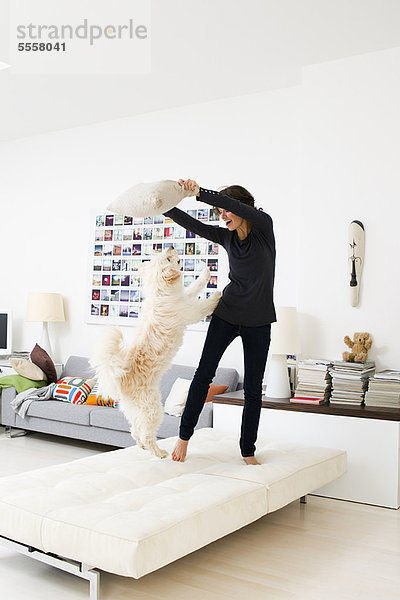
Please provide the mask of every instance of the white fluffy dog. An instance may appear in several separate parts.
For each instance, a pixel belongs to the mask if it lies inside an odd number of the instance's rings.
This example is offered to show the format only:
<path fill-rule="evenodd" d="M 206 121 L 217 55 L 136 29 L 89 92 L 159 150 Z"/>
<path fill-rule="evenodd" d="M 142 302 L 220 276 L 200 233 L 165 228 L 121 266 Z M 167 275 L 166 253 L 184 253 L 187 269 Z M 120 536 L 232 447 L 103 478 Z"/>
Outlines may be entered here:
<path fill-rule="evenodd" d="M 213 312 L 220 298 L 220 292 L 215 292 L 205 299 L 198 299 L 198 294 L 207 283 L 210 276 L 209 269 L 204 269 L 196 280 L 187 287 L 183 286 L 179 256 L 174 248 L 169 248 L 141 265 L 145 295 L 141 314 L 132 344 L 124 343 L 122 332 L 118 327 L 109 328 L 104 342 L 100 345 L 90 362 L 96 371 L 100 391 L 119 400 L 121 409 L 131 425 L 131 434 L 141 448 L 147 449 L 160 458 L 165 458 L 169 454 L 158 447 L 156 442 L 157 432 L 163 418 L 163 409 L 159 388 L 159 381 L 171 362 L 182 342 L 185 326 L 196 322 Z"/>

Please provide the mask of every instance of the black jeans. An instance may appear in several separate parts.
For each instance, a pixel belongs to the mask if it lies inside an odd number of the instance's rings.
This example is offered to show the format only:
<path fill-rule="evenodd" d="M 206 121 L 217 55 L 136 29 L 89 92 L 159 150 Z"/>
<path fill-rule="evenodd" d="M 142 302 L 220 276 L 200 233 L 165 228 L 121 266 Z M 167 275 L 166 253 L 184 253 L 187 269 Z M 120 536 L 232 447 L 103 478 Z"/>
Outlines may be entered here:
<path fill-rule="evenodd" d="M 240 449 L 243 457 L 254 455 L 261 408 L 262 384 L 267 358 L 270 341 L 271 324 L 254 327 L 231 324 L 213 314 L 211 319 L 199 364 L 190 386 L 184 411 L 181 417 L 179 436 L 182 440 L 189 440 L 192 435 L 207 396 L 209 385 L 213 379 L 220 360 L 228 345 L 239 335 L 242 339 L 244 354 L 244 405 L 241 426 Z"/>

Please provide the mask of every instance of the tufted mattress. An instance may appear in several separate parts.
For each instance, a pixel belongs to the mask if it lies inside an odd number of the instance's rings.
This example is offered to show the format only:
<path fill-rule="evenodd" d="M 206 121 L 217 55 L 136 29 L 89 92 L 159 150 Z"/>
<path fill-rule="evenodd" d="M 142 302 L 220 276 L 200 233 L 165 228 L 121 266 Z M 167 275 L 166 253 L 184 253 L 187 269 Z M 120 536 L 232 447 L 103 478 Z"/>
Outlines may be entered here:
<path fill-rule="evenodd" d="M 262 466 L 248 466 L 244 464 L 239 452 L 237 435 L 223 433 L 211 428 L 196 430 L 190 442 L 188 457 L 184 463 L 155 458 L 146 451 L 134 446 L 16 475 L 0 478 L 0 535 L 49 553 L 53 553 L 120 575 L 138 578 L 196 550 L 315 490 L 342 475 L 346 469 L 346 453 L 342 450 L 304 446 L 259 439 L 257 454 Z M 173 437 L 158 441 L 161 447 L 171 451 L 177 438 Z"/>

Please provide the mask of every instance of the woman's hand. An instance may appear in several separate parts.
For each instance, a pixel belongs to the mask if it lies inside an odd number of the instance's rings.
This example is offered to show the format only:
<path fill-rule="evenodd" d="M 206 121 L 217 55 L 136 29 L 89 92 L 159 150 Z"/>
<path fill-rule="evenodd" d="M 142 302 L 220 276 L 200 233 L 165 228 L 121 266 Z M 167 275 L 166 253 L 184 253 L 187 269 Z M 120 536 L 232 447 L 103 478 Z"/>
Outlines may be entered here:
<path fill-rule="evenodd" d="M 188 179 L 187 180 L 179 179 L 178 182 L 181 186 L 182 184 L 185 190 L 190 190 L 194 191 L 196 186 L 200 187 L 194 180 Z M 200 192 L 197 193 L 196 196 L 200 196 Z"/>

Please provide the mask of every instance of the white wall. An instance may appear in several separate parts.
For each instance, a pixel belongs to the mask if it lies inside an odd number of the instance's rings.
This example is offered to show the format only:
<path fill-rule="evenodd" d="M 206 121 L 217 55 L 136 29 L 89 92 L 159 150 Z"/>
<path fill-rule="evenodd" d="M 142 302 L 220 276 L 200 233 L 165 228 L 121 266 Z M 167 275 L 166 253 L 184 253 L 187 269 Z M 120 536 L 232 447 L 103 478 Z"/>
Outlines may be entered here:
<path fill-rule="evenodd" d="M 400 347 L 398 301 L 400 286 L 398 218 L 400 125 L 398 107 L 400 103 L 400 48 L 306 67 L 302 86 L 185 107 L 19 140 L 1 146 L 1 304 L 14 307 L 15 350 L 30 350 L 40 333 L 40 324 L 23 322 L 28 291 L 59 291 L 66 299 L 68 322 L 51 326 L 57 360 L 64 360 L 71 354 L 90 355 L 103 327 L 84 323 L 86 295 L 89 218 L 91 208 L 105 206 L 112 197 L 136 182 L 168 178 L 191 177 L 208 189 L 238 182 L 250 189 L 262 207 L 273 216 L 277 243 L 276 305 L 299 305 L 304 356 L 339 358 L 345 348 L 342 337 L 357 330 L 369 330 L 375 340 L 371 356 L 381 366 L 400 368 Z M 352 308 L 349 301 L 347 251 L 347 227 L 352 219 L 360 219 L 366 227 L 366 260 L 359 307 Z M 188 331 L 176 360 L 186 364 L 197 364 L 205 333 Z M 221 362 L 243 371 L 239 340 L 226 353 Z M 129 337 L 135 328 L 125 328 Z"/>
<path fill-rule="evenodd" d="M 50 334 L 55 343 L 55 358 L 64 361 L 70 354 L 89 355 L 104 328 L 85 323 L 85 312 L 90 215 L 92 209 L 106 206 L 117 194 L 136 182 L 178 177 L 195 178 L 203 187 L 212 188 L 235 183 L 249 187 L 260 205 L 273 216 L 277 235 L 278 266 L 275 298 L 282 304 L 296 304 L 296 286 L 292 284 L 293 264 L 291 245 L 296 234 L 296 210 L 299 205 L 298 142 L 298 126 L 299 88 L 287 88 L 281 90 L 169 110 L 24 139 L 3 144 L 0 157 L 2 210 L 1 259 L 1 289 L 0 304 L 12 306 L 14 313 L 14 350 L 30 350 L 40 335 L 41 324 L 24 322 L 28 291 L 50 291 L 62 293 L 66 301 L 68 321 L 64 324 L 50 324 Z M 184 364 L 196 364 L 200 355 L 205 332 L 188 331 L 176 359 Z M 243 372 L 240 342 L 236 341 L 226 353 L 221 364 L 234 366 Z M 134 327 L 125 330 L 127 336 L 134 335 Z"/>
<path fill-rule="evenodd" d="M 399 166 L 400 162 L 400 78 L 400 47 L 309 67 L 303 73 L 302 210 L 300 224 L 300 284 L 298 290 L 299 308 L 302 314 L 303 349 L 306 354 L 339 357 L 344 349 L 343 336 L 358 331 L 370 331 L 374 341 L 370 354 L 379 367 L 400 368 L 400 266 L 399 208 L 400 190 Z M 350 307 L 348 258 L 347 251 L 349 222 L 357 218 L 364 224 L 366 233 L 365 268 L 362 277 L 360 303 L 356 308 Z"/>

